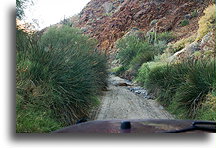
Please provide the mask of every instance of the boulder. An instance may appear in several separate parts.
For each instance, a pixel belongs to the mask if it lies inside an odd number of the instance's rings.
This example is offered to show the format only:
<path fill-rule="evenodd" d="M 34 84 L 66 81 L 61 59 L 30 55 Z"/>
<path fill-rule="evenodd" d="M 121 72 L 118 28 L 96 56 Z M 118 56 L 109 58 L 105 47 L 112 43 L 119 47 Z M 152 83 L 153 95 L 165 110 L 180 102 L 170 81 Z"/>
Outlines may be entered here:
<path fill-rule="evenodd" d="M 200 44 L 199 43 L 195 41 L 195 42 L 192 43 L 185 47 L 185 51 L 189 54 L 193 54 L 195 51 L 199 51 L 200 49 Z"/>
<path fill-rule="evenodd" d="M 189 57 L 195 52 L 200 50 L 200 43 L 199 43 L 195 41 L 195 42 L 192 43 L 187 46 L 181 50 L 177 52 L 172 56 L 168 58 L 169 63 L 170 62 L 175 62 L 173 61 L 184 59 Z"/>
<path fill-rule="evenodd" d="M 190 14 L 188 14 L 183 17 L 187 20 L 188 20 L 192 19 L 192 15 Z"/>
<path fill-rule="evenodd" d="M 202 39 L 200 45 L 204 51 L 210 50 L 213 48 L 211 46 L 212 42 L 215 42 L 213 36 L 213 32 L 210 32 L 206 34 Z M 214 46 L 213 44 L 212 46 Z"/>
<path fill-rule="evenodd" d="M 103 5 L 105 12 L 106 13 L 110 13 L 113 9 L 113 3 L 109 2 L 105 2 Z"/>

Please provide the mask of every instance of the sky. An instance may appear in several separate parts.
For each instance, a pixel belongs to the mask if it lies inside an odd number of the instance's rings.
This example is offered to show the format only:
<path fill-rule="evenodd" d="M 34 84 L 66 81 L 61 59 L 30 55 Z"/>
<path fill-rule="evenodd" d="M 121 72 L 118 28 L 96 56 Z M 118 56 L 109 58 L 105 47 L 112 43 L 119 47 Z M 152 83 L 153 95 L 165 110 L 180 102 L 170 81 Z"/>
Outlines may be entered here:
<path fill-rule="evenodd" d="M 34 4 L 27 8 L 26 7 L 25 14 L 25 22 L 29 22 L 30 23 L 35 22 L 34 19 L 39 25 L 39 29 L 42 29 L 53 24 L 55 24 L 64 19 L 64 17 L 66 18 L 74 15 L 79 13 L 85 6 L 90 0 L 33 0 L 33 2 Z"/>

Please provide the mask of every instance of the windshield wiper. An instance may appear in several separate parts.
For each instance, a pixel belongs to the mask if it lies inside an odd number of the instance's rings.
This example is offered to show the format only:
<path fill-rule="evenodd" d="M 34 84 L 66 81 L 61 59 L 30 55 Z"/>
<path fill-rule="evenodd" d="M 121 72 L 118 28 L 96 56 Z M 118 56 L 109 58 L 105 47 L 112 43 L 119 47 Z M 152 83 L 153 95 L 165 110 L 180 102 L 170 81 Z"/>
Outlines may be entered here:
<path fill-rule="evenodd" d="M 167 131 L 164 133 L 181 133 L 193 131 L 197 131 L 195 130 L 201 131 L 213 133 L 216 133 L 216 122 L 206 122 L 199 121 L 195 122 L 192 122 L 192 123 L 191 127 L 178 130 Z"/>

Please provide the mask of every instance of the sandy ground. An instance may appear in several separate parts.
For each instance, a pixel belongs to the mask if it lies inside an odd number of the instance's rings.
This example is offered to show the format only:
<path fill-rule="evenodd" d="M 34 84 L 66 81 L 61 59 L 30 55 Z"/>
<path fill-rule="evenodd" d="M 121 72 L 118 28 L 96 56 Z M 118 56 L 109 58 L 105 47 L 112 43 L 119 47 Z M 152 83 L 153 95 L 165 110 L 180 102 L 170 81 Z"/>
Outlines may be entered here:
<path fill-rule="evenodd" d="M 109 79 L 109 86 L 108 91 L 106 91 L 102 99 L 101 107 L 100 108 L 97 115 L 96 120 L 103 120 L 124 119 L 173 119 L 173 116 L 166 111 L 157 101 L 150 99 L 146 99 L 137 95 L 126 88 L 127 87 L 118 86 L 118 84 L 127 82 L 125 80 L 115 76 L 111 75 Z"/>

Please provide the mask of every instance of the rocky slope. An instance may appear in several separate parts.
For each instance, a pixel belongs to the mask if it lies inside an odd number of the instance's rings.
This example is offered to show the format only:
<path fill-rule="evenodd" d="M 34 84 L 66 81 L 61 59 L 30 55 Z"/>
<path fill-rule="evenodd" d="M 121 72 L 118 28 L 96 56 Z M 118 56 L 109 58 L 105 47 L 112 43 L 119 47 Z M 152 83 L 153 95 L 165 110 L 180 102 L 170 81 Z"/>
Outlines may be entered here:
<path fill-rule="evenodd" d="M 99 40 L 98 48 L 108 53 L 112 53 L 116 51 L 114 47 L 114 43 L 132 29 L 139 30 L 147 32 L 154 28 L 159 32 L 169 31 L 173 31 L 177 37 L 176 40 L 189 36 L 196 32 L 198 28 L 198 20 L 199 16 L 203 15 L 203 11 L 209 4 L 211 0 L 91 0 L 87 5 L 82 11 L 76 19 L 75 25 L 83 30 L 87 34 Z M 188 19 L 190 22 L 190 24 L 186 26 L 181 26 L 180 24 L 183 19 Z M 192 17 L 192 13 L 196 11 L 197 13 L 197 17 Z"/>

